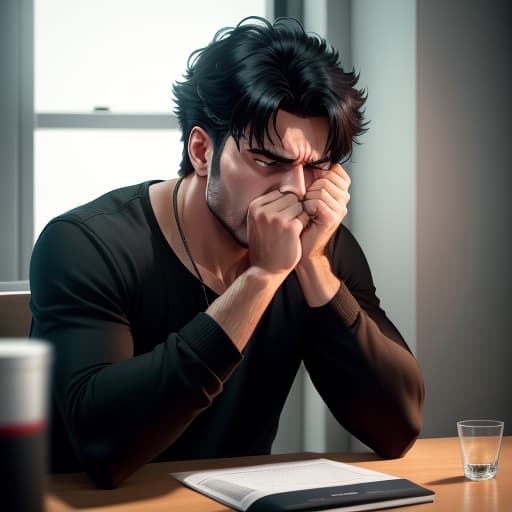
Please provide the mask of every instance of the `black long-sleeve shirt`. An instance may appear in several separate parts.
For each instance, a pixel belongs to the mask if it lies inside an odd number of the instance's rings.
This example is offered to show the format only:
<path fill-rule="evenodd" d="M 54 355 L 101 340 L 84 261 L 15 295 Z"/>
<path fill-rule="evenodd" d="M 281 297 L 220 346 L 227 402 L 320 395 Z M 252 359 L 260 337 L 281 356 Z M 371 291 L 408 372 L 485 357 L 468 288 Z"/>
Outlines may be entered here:
<path fill-rule="evenodd" d="M 111 488 L 148 461 L 239 456 L 269 453 L 278 427 L 279 415 L 302 360 L 318 390 L 339 423 L 382 456 L 401 456 L 412 444 L 420 431 L 424 384 L 419 367 L 402 338 L 380 308 L 364 253 L 346 227 L 340 227 L 329 250 L 333 269 L 343 282 L 332 302 L 316 309 L 307 306 L 294 272 L 284 281 L 261 319 L 242 355 L 216 322 L 207 315 L 200 282 L 180 262 L 162 235 L 149 201 L 149 182 L 113 191 L 48 223 L 35 245 L 30 267 L 31 305 L 33 316 L 32 336 L 52 341 L 55 351 L 51 429 L 51 459 L 53 471 L 86 471 L 99 486 Z M 217 295 L 208 289 L 210 303 Z"/>

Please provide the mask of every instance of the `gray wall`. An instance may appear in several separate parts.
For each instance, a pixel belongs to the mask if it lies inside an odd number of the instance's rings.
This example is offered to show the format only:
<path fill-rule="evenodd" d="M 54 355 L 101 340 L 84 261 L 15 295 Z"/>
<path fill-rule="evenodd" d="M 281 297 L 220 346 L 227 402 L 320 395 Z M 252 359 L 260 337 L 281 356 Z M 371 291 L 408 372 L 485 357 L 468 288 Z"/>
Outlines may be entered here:
<path fill-rule="evenodd" d="M 355 149 L 350 167 L 352 180 L 350 211 L 350 226 L 365 251 L 383 307 L 399 329 L 413 351 L 416 349 L 416 317 L 415 302 L 416 282 L 415 227 L 416 205 L 416 119 L 415 114 L 416 86 L 415 75 L 416 57 L 415 2 L 408 0 L 387 0 L 383 2 L 372 0 L 357 0 L 352 2 L 352 60 L 360 76 L 359 86 L 367 90 L 366 117 L 369 121 L 369 131 L 360 138 L 362 145 Z"/>
<path fill-rule="evenodd" d="M 33 9 L 32 0 L 1 0 L 0 5 L 0 235 L 0 281 L 24 279 L 28 278 L 28 262 L 32 248 L 33 228 L 32 182 L 33 113 Z"/>
<path fill-rule="evenodd" d="M 383 305 L 417 354 L 425 376 L 427 392 L 423 436 L 454 436 L 456 419 L 483 417 L 505 420 L 507 433 L 512 432 L 512 269 L 512 204 L 509 198 L 512 188 L 512 167 L 510 157 L 512 101 L 511 54 L 511 3 L 507 1 L 449 0 L 387 1 L 357 0 L 352 2 L 352 58 L 369 93 L 367 115 L 372 124 L 351 164 L 352 179 L 351 227 L 366 251 Z"/>
<path fill-rule="evenodd" d="M 507 0 L 480 1 L 476 0 L 418 0 L 417 46 L 417 334 L 418 356 L 424 371 L 427 385 L 424 436 L 455 435 L 455 420 L 464 418 L 481 417 L 505 420 L 507 433 L 512 433 L 512 227 L 512 189 L 511 138 L 512 92 L 511 52 L 512 4 Z"/>

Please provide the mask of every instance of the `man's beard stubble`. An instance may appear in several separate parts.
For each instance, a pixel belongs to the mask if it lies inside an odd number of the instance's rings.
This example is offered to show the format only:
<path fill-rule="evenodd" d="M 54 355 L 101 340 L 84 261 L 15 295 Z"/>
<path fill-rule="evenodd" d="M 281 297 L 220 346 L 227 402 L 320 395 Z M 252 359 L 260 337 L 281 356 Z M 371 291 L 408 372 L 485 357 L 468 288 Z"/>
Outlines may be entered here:
<path fill-rule="evenodd" d="M 220 149 L 216 151 L 213 157 L 210 171 L 208 175 L 205 196 L 207 206 L 216 219 L 238 245 L 244 248 L 248 248 L 247 237 L 247 221 L 244 222 L 245 240 L 242 240 L 237 234 L 236 230 L 231 227 L 221 215 L 217 206 L 222 200 L 219 196 L 218 191 L 222 186 L 222 182 L 220 170 L 220 157 L 223 148 L 223 144 Z M 247 212 L 245 218 L 247 220 Z"/>

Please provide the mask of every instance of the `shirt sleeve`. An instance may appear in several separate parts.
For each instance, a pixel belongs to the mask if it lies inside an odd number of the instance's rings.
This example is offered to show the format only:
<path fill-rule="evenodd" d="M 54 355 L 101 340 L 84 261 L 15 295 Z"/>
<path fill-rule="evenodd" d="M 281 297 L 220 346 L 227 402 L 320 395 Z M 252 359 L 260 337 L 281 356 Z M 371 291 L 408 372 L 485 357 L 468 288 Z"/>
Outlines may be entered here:
<path fill-rule="evenodd" d="M 223 388 L 223 384 L 241 360 L 241 355 L 220 327 L 206 314 L 200 313 L 177 332 L 170 333 L 165 341 L 156 345 L 152 351 L 134 356 L 134 343 L 127 315 L 130 287 L 107 249 L 85 226 L 66 221 L 56 221 L 46 227 L 36 244 L 32 256 L 30 274 L 33 321 L 32 336 L 48 340 L 54 345 L 55 359 L 52 386 L 54 397 L 76 454 L 84 468 L 99 487 L 114 487 L 127 476 L 172 444 L 200 412 L 207 408 Z"/>
<path fill-rule="evenodd" d="M 315 386 L 333 414 L 346 429 L 379 454 L 386 457 L 399 457 L 406 453 L 419 434 L 422 424 L 422 410 L 424 399 L 424 385 L 421 370 L 405 341 L 380 306 L 366 258 L 357 242 L 346 228 L 342 228 L 333 242 L 329 255 L 333 270 L 341 280 L 341 286 L 332 301 L 325 306 L 308 309 L 308 340 L 306 344 L 305 365 Z"/>

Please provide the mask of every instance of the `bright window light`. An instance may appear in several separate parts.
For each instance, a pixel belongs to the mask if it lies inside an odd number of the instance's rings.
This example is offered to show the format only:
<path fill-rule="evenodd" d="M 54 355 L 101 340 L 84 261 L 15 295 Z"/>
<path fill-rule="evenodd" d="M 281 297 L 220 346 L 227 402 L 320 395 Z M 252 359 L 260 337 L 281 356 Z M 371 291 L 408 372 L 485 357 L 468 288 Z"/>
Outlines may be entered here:
<path fill-rule="evenodd" d="M 108 107 L 114 112 L 172 112 L 171 85 L 182 77 L 189 54 L 194 50 L 207 45 L 217 30 L 225 26 L 233 26 L 245 17 L 252 15 L 265 16 L 266 0 L 241 1 L 237 0 L 195 0 L 191 2 L 179 2 L 167 0 L 35 0 L 35 108 L 37 112 L 91 112 L 96 106 Z"/>
<path fill-rule="evenodd" d="M 36 238 L 45 224 L 55 216 L 79 205 L 89 201 L 109 190 L 154 179 L 169 179 L 176 176 L 181 157 L 180 130 L 76 130 L 37 130 L 34 143 L 37 163 L 34 184 L 35 192 L 35 232 Z"/>

